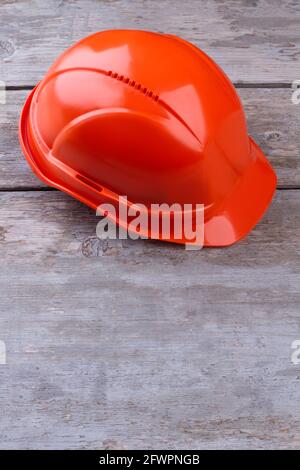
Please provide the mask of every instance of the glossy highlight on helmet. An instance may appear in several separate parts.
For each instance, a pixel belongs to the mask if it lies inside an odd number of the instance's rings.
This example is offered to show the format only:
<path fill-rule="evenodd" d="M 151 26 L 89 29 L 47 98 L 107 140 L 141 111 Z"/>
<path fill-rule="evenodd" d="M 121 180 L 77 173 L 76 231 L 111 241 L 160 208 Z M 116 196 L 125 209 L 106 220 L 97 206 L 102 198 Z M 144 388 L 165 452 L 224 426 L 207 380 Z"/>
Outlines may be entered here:
<path fill-rule="evenodd" d="M 130 204 L 141 203 L 149 207 L 149 217 L 152 204 L 204 204 L 204 246 L 229 246 L 247 235 L 259 220 L 270 203 L 276 186 L 276 175 L 260 149 L 248 135 L 243 108 L 235 89 L 222 70 L 205 54 L 195 46 L 175 36 L 134 30 L 103 31 L 83 39 L 62 54 L 51 67 L 43 79 L 29 95 L 22 111 L 19 132 L 22 149 L 32 169 L 42 181 L 67 193 L 95 209 L 106 201 L 117 206 L 118 197 L 125 195 Z M 122 220 L 117 216 L 115 222 L 123 226 Z M 185 239 L 179 240 L 170 240 L 185 243 Z"/>

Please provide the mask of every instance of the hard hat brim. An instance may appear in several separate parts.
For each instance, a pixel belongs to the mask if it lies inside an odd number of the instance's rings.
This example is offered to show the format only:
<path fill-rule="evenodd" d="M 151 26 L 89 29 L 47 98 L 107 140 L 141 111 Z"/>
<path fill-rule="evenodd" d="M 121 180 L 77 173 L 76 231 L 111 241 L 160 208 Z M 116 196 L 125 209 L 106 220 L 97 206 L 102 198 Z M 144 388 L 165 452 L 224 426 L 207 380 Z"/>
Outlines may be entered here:
<path fill-rule="evenodd" d="M 250 136 L 250 150 L 253 162 L 250 166 L 240 178 L 233 190 L 223 202 L 217 213 L 205 223 L 204 235 L 205 237 L 204 246 L 229 246 L 244 238 L 259 221 L 270 204 L 276 188 L 277 177 L 271 166 L 262 151 Z"/>

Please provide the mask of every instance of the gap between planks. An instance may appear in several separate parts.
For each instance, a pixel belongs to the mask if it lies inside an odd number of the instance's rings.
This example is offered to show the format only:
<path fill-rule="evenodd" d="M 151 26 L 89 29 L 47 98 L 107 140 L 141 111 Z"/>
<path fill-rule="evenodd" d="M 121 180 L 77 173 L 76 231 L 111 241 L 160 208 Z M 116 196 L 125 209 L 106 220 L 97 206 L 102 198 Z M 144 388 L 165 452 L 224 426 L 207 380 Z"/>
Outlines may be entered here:
<path fill-rule="evenodd" d="M 6 193 L 13 192 L 11 193 L 18 192 L 50 192 L 55 191 L 59 192 L 59 190 L 53 187 L 47 186 L 45 187 L 24 187 L 0 188 L 0 193 Z M 294 186 L 280 186 L 276 187 L 276 190 L 283 191 L 295 191 L 300 190 L 300 186 L 296 185 Z"/>
<path fill-rule="evenodd" d="M 240 88 L 245 88 L 272 89 L 287 89 L 291 88 L 291 83 L 281 82 L 276 83 L 268 82 L 257 83 L 245 82 L 232 82 L 235 87 L 239 89 Z M 36 85 L 31 85 L 26 84 L 22 85 L 7 85 L 6 88 L 7 92 L 8 91 L 32 90 Z"/>

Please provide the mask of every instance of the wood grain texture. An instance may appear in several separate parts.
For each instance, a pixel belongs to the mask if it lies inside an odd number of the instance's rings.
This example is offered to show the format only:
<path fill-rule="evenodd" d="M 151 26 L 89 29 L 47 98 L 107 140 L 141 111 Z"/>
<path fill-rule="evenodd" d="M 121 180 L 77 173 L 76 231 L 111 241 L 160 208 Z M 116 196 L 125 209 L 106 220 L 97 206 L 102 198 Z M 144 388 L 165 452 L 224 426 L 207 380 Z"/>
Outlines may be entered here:
<path fill-rule="evenodd" d="M 291 89 L 255 89 L 237 89 L 243 103 L 248 122 L 249 131 L 271 162 L 278 175 L 278 187 L 294 187 L 300 186 L 300 136 L 299 132 L 300 120 L 300 105 L 294 105 L 291 101 Z M 40 188 L 45 186 L 32 174 L 20 150 L 18 139 L 18 128 L 19 114 L 29 91 L 8 91 L 7 96 L 7 105 L 0 105 L 1 144 L 0 149 L 0 189 L 27 188 Z"/>
<path fill-rule="evenodd" d="M 0 367 L 0 448 L 142 448 L 146 449 L 259 448 L 300 448 L 299 367 L 291 363 L 291 342 L 300 338 L 299 305 L 300 191 L 279 191 L 269 211 L 247 240 L 227 249 L 204 249 L 198 252 L 186 252 L 181 247 L 146 241 L 117 241 L 101 242 L 95 238 L 96 218 L 92 211 L 64 194 L 56 192 L 1 193 L 0 198 L 0 338 L 7 344 L 7 365 Z"/>
<path fill-rule="evenodd" d="M 186 252 L 180 246 L 147 241 L 98 240 L 95 233 L 97 218 L 91 210 L 58 191 L 39 191 L 45 188 L 32 173 L 21 154 L 17 138 L 19 114 L 28 91 L 7 91 L 7 104 L 0 106 L 0 339 L 6 341 L 7 365 L 0 365 L 0 448 L 165 449 L 300 448 L 300 366 L 291 363 L 292 341 L 300 339 L 299 307 L 300 303 L 300 189 L 300 176 L 299 161 L 300 139 L 299 130 L 300 106 L 292 105 L 289 84 L 300 77 L 300 3 L 295 0 L 97 0 L 18 0 L 0 0 L 0 78 L 11 88 L 35 84 L 58 55 L 78 39 L 97 30 L 116 28 L 140 28 L 177 34 L 195 43 L 216 60 L 239 86 L 248 86 L 238 90 L 244 105 L 250 133 L 265 153 L 278 173 L 280 190 L 262 221 L 245 240 L 227 249 L 204 249 L 198 252 Z"/>
<path fill-rule="evenodd" d="M 265 82 L 275 83 L 280 82 L 288 83 L 300 77 L 299 49 L 300 43 L 300 3 L 294 0 L 200 0 L 159 0 L 75 0 L 69 1 L 53 0 L 43 1 L 22 0 L 15 2 L 3 0 L 0 4 L 0 61 L 1 79 L 12 85 L 33 84 L 40 80 L 57 55 L 76 41 L 89 34 L 100 30 L 116 28 L 123 29 L 138 28 L 177 34 L 198 45 L 221 65 L 233 81 L 260 83 Z"/>

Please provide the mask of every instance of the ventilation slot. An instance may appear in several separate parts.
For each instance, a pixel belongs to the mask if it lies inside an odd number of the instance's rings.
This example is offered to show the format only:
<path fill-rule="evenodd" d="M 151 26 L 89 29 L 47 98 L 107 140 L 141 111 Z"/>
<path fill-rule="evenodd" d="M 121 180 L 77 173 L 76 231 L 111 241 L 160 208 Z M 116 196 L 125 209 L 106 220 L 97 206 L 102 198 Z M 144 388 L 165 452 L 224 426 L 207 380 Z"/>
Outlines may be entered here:
<path fill-rule="evenodd" d="M 159 95 L 154 93 L 154 92 L 146 87 L 142 86 L 143 85 L 139 83 L 134 80 L 132 80 L 128 77 L 124 77 L 124 76 L 110 70 L 107 73 L 108 76 L 119 81 L 121 81 L 125 84 L 133 88 L 138 91 L 144 95 L 157 102 L 159 99 Z"/>
<path fill-rule="evenodd" d="M 86 185 L 93 188 L 94 189 L 99 192 L 99 193 L 103 191 L 103 187 L 97 183 L 91 180 L 91 179 L 84 176 L 80 174 L 78 174 L 77 173 L 76 178 L 82 182 Z"/>

